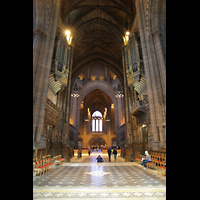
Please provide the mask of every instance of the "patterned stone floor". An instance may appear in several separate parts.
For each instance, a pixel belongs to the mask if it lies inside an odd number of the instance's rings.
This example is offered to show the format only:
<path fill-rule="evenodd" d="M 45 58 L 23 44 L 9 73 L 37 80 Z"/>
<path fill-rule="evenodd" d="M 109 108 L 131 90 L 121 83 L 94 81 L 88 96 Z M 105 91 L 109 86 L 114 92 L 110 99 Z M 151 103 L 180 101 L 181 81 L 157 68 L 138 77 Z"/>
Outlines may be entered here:
<path fill-rule="evenodd" d="M 94 152 L 89 156 L 85 156 L 81 159 L 73 158 L 70 163 L 65 163 L 46 174 L 41 176 L 33 176 L 33 198 L 38 200 L 43 199 L 59 200 L 64 199 L 93 199 L 133 199 L 166 199 L 166 177 L 159 175 L 154 170 L 145 170 L 137 164 L 133 162 L 124 162 L 124 159 L 120 157 L 117 158 L 117 162 L 115 162 L 113 156 L 111 158 L 111 162 L 108 162 L 108 155 L 102 155 L 105 161 L 104 163 L 96 163 L 96 157 L 102 152 Z"/>

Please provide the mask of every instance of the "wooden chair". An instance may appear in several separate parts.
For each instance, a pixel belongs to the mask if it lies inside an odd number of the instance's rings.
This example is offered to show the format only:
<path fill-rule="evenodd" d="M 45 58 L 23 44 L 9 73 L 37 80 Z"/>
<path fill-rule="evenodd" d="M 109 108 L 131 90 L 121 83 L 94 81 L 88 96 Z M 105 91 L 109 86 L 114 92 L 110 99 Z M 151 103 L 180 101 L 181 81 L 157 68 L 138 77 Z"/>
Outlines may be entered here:
<path fill-rule="evenodd" d="M 37 174 L 38 173 L 39 173 L 41 177 L 41 173 L 43 172 L 43 167 L 41 166 L 36 167 L 38 168 L 34 168 L 33 172 L 36 172 L 36 176 Z"/>
<path fill-rule="evenodd" d="M 63 158 L 62 158 L 55 160 L 55 163 L 59 165 L 62 163 L 63 164 L 65 159 Z"/>
<path fill-rule="evenodd" d="M 141 158 L 135 158 L 136 163 L 137 162 L 140 162 L 141 164 L 142 160 Z"/>
<path fill-rule="evenodd" d="M 158 169 L 158 175 L 160 171 L 162 175 L 166 175 L 166 167 L 164 166 L 159 166 Z"/>
<path fill-rule="evenodd" d="M 60 155 L 54 157 L 55 161 L 55 165 L 56 164 L 60 165 L 62 163 L 63 164 L 65 159 L 60 157 L 62 156 Z"/>
<path fill-rule="evenodd" d="M 147 168 L 152 169 L 153 167 L 153 170 L 156 166 L 155 162 L 153 162 L 154 158 L 154 155 L 151 155 L 149 154 L 151 158 L 151 162 L 148 162 L 147 164 Z"/>
<path fill-rule="evenodd" d="M 166 159 L 162 161 L 160 161 L 160 166 L 158 166 L 157 170 L 158 168 L 158 175 L 160 171 L 162 175 L 166 175 Z"/>
<path fill-rule="evenodd" d="M 147 164 L 147 168 L 152 169 L 152 168 L 155 169 L 156 168 L 156 164 L 152 162 L 148 162 Z"/>
<path fill-rule="evenodd" d="M 33 164 L 33 176 L 34 174 L 34 169 L 38 167 L 38 163 L 37 162 Z"/>

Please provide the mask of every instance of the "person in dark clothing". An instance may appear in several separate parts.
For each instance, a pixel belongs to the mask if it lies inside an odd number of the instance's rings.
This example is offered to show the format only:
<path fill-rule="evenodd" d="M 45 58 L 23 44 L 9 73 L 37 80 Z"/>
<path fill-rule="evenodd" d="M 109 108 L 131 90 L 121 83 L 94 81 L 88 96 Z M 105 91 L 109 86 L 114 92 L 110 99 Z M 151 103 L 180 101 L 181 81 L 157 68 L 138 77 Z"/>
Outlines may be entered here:
<path fill-rule="evenodd" d="M 96 158 L 97 160 L 97 162 L 104 162 L 101 156 L 100 155 Z"/>
<path fill-rule="evenodd" d="M 91 151 L 89 147 L 88 149 L 88 153 L 90 157 L 90 155 Z"/>
<path fill-rule="evenodd" d="M 117 150 L 114 148 L 113 152 L 115 161 L 116 162 Z"/>
<path fill-rule="evenodd" d="M 111 147 L 110 147 L 107 152 L 108 152 L 109 160 L 109 162 L 111 162 L 111 158 L 110 160 L 111 156 Z"/>

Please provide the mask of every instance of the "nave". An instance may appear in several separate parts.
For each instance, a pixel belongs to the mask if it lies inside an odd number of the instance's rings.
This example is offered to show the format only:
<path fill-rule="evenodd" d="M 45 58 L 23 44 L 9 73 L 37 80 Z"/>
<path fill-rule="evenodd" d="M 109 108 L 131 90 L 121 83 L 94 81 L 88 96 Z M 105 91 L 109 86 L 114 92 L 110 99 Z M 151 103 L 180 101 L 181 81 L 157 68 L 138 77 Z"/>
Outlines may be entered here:
<path fill-rule="evenodd" d="M 66 162 L 60 166 L 55 166 L 55 169 L 41 176 L 33 176 L 33 199 L 41 200 L 47 199 L 56 200 L 71 199 L 75 200 L 82 199 L 90 199 L 88 200 L 97 199 L 119 200 L 127 199 L 125 200 L 142 199 L 166 199 L 166 177 L 156 173 L 157 171 L 146 169 L 146 170 L 139 166 L 139 164 L 134 162 L 124 162 L 124 158 L 118 156 L 116 163 L 114 160 L 114 155 L 111 156 L 111 163 L 108 159 L 108 155 L 102 154 L 100 150 L 91 153 L 91 155 L 84 155 L 79 159 L 73 157 L 70 162 Z M 96 163 L 96 158 L 99 154 L 102 156 L 105 162 L 101 163 Z"/>

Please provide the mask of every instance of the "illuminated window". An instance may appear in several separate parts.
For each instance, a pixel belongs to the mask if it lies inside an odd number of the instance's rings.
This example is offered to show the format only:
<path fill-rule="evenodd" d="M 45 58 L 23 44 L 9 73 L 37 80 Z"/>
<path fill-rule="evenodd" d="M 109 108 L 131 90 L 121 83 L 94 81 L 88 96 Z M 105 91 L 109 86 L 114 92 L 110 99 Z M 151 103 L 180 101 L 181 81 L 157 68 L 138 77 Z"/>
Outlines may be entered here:
<path fill-rule="evenodd" d="M 99 121 L 100 120 L 96 119 L 96 130 L 94 131 L 98 131 L 99 125 Z"/>
<path fill-rule="evenodd" d="M 95 120 L 92 120 L 92 131 L 95 131 Z"/>
<path fill-rule="evenodd" d="M 95 132 L 102 132 L 102 120 L 103 118 L 101 112 L 97 111 L 95 111 L 92 116 L 92 131 Z"/>
<path fill-rule="evenodd" d="M 102 119 L 100 119 L 99 124 L 99 131 L 102 131 Z"/>

